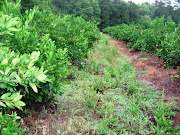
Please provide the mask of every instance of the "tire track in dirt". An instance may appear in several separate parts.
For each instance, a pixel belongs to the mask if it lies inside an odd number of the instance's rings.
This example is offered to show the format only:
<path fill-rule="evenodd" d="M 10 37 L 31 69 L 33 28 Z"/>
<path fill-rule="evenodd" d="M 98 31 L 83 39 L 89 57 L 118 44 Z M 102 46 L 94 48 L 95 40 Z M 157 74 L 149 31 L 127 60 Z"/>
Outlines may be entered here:
<path fill-rule="evenodd" d="M 146 84 L 148 84 L 150 83 L 160 91 L 164 89 L 165 97 L 165 102 L 169 102 L 176 98 L 177 100 L 175 104 L 173 105 L 176 105 L 180 107 L 180 78 L 178 79 L 176 78 L 173 82 L 172 80 L 172 76 L 174 76 L 178 75 L 178 70 L 172 69 L 165 69 L 163 65 L 164 65 L 164 61 L 163 60 L 158 58 L 157 56 L 153 55 L 148 56 L 146 53 L 147 52 L 136 51 L 128 49 L 126 47 L 125 43 L 117 40 L 118 39 L 113 38 L 108 35 L 106 36 L 110 37 L 110 40 L 122 54 L 129 56 L 129 60 L 132 64 L 135 68 L 136 66 L 137 71 L 141 72 L 143 73 L 139 73 L 137 79 L 138 80 Z M 180 125 L 180 111 L 178 111 L 174 119 L 173 126 L 171 127 L 175 127 L 176 125 Z"/>

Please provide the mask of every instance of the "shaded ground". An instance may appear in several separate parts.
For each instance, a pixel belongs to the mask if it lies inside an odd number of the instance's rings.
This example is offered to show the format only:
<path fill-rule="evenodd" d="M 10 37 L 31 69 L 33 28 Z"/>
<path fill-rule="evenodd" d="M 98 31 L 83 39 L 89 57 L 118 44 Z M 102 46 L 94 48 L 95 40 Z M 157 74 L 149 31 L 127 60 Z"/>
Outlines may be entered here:
<path fill-rule="evenodd" d="M 164 88 L 165 98 L 165 102 L 169 102 L 173 100 L 174 98 L 177 102 L 174 104 L 177 105 L 179 108 L 180 106 L 180 101 L 179 103 L 180 95 L 180 79 L 173 77 L 177 75 L 178 75 L 178 70 L 172 69 L 166 69 L 163 67 L 164 63 L 164 61 L 156 56 L 154 55 L 149 56 L 144 52 L 138 51 L 134 51 L 126 48 L 125 43 L 123 42 L 121 42 L 116 39 L 111 37 L 110 39 L 112 43 L 114 43 L 116 47 L 121 53 L 126 55 L 129 56 L 129 61 L 135 66 L 139 73 L 137 79 L 142 82 L 146 84 L 146 83 L 156 87 L 159 90 L 163 90 Z M 178 111 L 176 115 L 175 119 L 173 123 L 173 127 L 175 127 L 175 125 L 180 125 L 180 111 Z"/>

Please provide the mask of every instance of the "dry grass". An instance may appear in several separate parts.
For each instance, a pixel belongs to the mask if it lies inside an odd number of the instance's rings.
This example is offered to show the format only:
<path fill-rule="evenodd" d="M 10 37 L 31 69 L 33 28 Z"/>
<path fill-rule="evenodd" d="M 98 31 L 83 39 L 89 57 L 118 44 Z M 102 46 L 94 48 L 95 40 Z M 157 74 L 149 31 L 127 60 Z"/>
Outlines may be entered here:
<path fill-rule="evenodd" d="M 149 70 L 147 74 L 146 72 L 146 77 L 149 78 L 155 77 L 157 75 L 157 71 L 156 71 L 155 67 L 149 67 Z"/>
<path fill-rule="evenodd" d="M 145 70 L 146 65 L 143 60 L 138 60 L 137 62 L 136 60 L 135 67 L 137 67 L 140 71 Z"/>

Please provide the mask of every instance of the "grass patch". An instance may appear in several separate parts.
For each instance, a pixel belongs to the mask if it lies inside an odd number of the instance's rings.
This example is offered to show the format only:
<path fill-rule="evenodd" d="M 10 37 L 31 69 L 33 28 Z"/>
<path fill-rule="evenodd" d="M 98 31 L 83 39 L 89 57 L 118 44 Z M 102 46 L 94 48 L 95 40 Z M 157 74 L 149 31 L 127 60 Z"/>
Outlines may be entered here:
<path fill-rule="evenodd" d="M 163 92 L 156 91 L 155 89 L 146 87 L 144 84 L 136 80 L 137 73 L 127 60 L 127 56 L 120 54 L 106 36 L 102 35 L 100 41 L 96 45 L 93 51 L 89 54 L 90 56 L 86 63 L 84 70 L 79 70 L 74 66 L 74 80 L 69 84 L 65 84 L 60 87 L 65 92 L 60 98 L 60 102 L 58 106 L 58 110 L 54 116 L 52 116 L 51 121 L 44 126 L 50 127 L 58 133 L 62 135 L 73 134 L 95 134 L 100 135 L 133 134 L 171 134 L 179 133 L 176 129 L 171 129 L 172 122 L 172 118 L 175 114 L 170 107 L 173 105 L 162 102 L 164 97 Z"/>

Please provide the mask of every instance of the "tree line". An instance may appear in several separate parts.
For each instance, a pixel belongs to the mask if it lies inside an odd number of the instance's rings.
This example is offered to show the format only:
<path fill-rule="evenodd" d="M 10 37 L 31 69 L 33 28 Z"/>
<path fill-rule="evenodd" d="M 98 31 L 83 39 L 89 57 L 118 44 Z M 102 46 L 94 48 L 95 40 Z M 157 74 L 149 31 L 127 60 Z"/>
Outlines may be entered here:
<path fill-rule="evenodd" d="M 131 1 L 127 2 L 126 2 L 122 0 L 27 0 L 25 1 L 21 1 L 22 8 L 21 10 L 23 13 L 26 9 L 30 9 L 34 7 L 35 5 L 39 6 L 40 10 L 46 10 L 46 12 L 54 12 L 54 13 L 63 15 L 64 14 L 72 14 L 75 16 L 81 16 L 87 21 L 95 21 L 97 22 L 100 29 L 103 29 L 109 26 L 113 26 L 124 23 L 127 24 L 136 23 L 143 20 L 147 21 L 151 21 L 155 19 L 156 17 L 160 17 L 164 16 L 166 20 L 172 19 L 177 25 L 180 21 L 180 8 L 179 8 L 175 10 L 168 2 L 166 3 L 160 2 L 157 0 L 152 4 L 150 4 L 147 2 L 141 4 L 137 4 Z M 176 1 L 180 3 L 180 2 L 178 0 Z"/>

